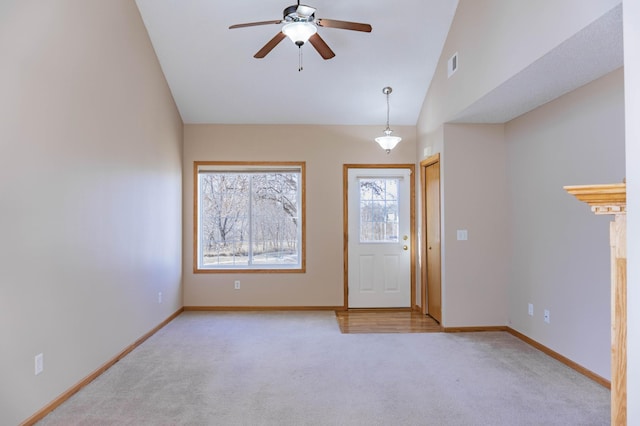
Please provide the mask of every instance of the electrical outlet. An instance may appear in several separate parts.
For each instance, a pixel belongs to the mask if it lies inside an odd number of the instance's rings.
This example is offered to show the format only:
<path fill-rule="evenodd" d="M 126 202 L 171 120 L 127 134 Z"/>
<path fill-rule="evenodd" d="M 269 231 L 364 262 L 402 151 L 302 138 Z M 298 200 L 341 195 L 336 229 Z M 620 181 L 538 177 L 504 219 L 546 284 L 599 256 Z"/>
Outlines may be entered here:
<path fill-rule="evenodd" d="M 159 292 L 158 295 L 158 304 L 161 304 L 162 302 L 162 292 Z"/>
<path fill-rule="evenodd" d="M 238 280 L 237 279 L 234 283 L 234 288 L 237 290 L 241 289 L 240 288 L 240 281 Z"/>
<path fill-rule="evenodd" d="M 528 306 L 528 314 L 529 316 L 533 316 L 534 314 L 534 307 L 532 303 L 529 303 Z"/>
<path fill-rule="evenodd" d="M 43 353 L 41 353 L 35 356 L 35 375 L 38 375 L 42 373 L 43 371 Z"/>
<path fill-rule="evenodd" d="M 546 323 L 550 323 L 550 311 L 546 309 L 544 311 L 544 320 Z"/>

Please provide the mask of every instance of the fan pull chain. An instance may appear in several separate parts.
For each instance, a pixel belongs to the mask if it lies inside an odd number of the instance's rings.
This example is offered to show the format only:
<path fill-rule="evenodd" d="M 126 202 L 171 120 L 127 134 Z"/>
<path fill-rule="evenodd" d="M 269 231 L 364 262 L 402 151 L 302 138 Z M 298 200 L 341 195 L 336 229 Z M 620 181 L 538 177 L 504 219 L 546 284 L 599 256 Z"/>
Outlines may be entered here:
<path fill-rule="evenodd" d="M 301 46 L 299 46 L 299 67 L 298 71 L 301 72 L 303 69 L 303 56 L 301 48 Z"/>

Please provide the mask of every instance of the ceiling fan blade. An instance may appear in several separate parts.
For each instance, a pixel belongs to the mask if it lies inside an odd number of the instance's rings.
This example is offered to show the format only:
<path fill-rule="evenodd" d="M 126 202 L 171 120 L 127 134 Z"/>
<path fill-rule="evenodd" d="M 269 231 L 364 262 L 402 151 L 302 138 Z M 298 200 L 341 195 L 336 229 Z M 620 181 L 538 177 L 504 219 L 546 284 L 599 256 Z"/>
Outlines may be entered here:
<path fill-rule="evenodd" d="M 283 22 L 282 20 L 274 20 L 270 21 L 264 21 L 248 23 L 240 24 L 233 25 L 228 28 L 230 29 L 241 28 L 255 26 L 264 25 L 275 24 L 279 24 Z"/>
<path fill-rule="evenodd" d="M 322 38 L 316 33 L 310 37 L 309 41 L 318 52 L 325 60 L 333 58 L 335 54 Z"/>
<path fill-rule="evenodd" d="M 328 19 L 317 19 L 316 22 L 317 25 L 323 27 L 343 29 L 350 30 L 366 32 L 372 32 L 372 27 L 368 24 L 352 22 L 336 20 Z"/>
<path fill-rule="evenodd" d="M 263 58 L 278 44 L 286 37 L 285 34 L 280 31 L 255 54 L 253 58 Z"/>

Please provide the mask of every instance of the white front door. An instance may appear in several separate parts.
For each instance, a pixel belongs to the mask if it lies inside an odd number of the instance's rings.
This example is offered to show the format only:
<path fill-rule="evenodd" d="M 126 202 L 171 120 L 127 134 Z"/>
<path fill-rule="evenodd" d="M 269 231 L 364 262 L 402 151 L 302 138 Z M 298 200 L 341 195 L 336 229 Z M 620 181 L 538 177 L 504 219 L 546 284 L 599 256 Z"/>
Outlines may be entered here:
<path fill-rule="evenodd" d="M 411 171 L 407 169 L 392 169 L 380 168 L 374 169 L 348 168 L 348 308 L 411 307 L 411 240 L 410 236 L 411 222 L 410 205 Z"/>

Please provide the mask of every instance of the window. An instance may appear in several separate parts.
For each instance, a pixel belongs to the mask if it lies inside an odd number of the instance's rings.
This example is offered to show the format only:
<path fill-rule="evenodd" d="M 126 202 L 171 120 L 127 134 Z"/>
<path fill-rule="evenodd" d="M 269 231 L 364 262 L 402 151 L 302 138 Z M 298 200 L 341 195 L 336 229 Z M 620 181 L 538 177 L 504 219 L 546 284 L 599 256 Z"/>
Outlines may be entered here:
<path fill-rule="evenodd" d="M 262 271 L 303 272 L 305 268 L 304 247 L 304 205 L 305 163 L 250 163 L 228 162 L 194 162 L 196 207 L 194 213 L 195 231 L 194 272 Z"/>
<path fill-rule="evenodd" d="M 399 223 L 398 220 L 399 215 L 398 210 L 398 198 L 399 178 L 359 178 L 360 194 L 360 243 L 379 242 L 398 242 Z"/>

